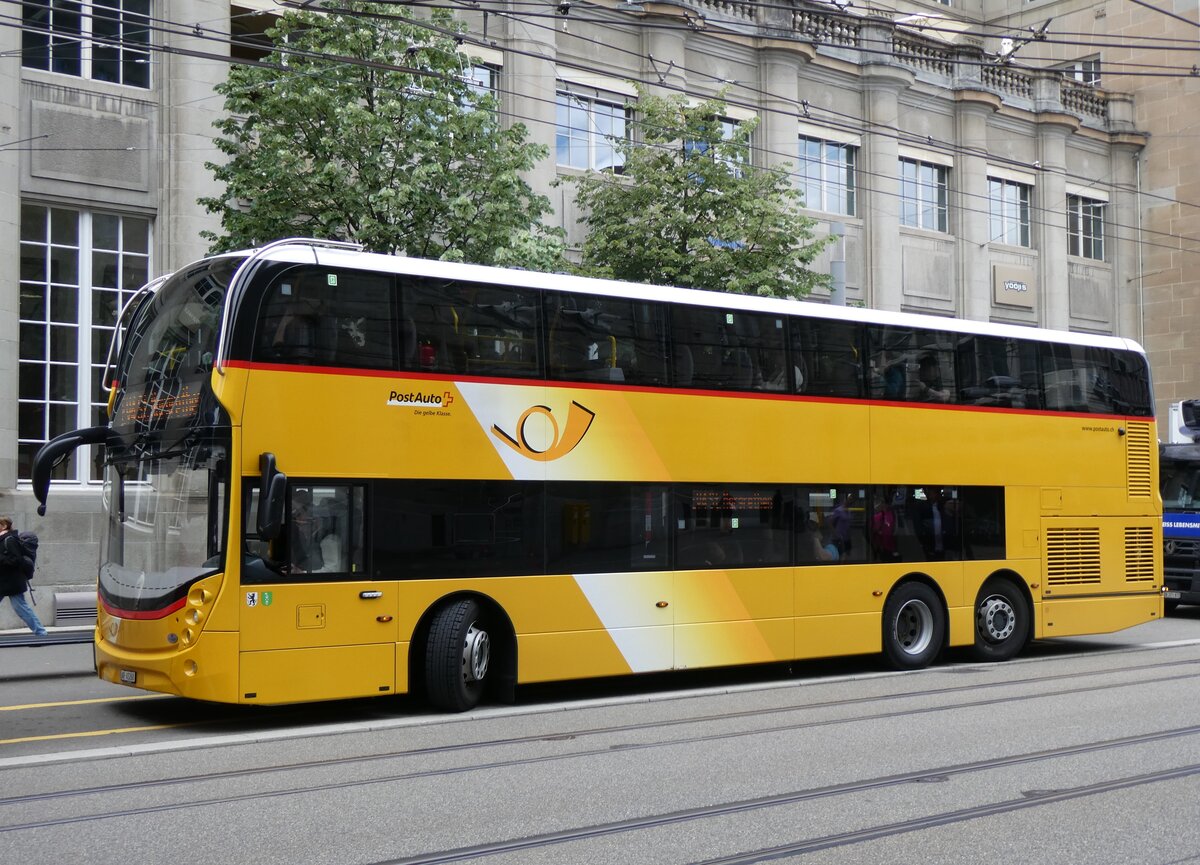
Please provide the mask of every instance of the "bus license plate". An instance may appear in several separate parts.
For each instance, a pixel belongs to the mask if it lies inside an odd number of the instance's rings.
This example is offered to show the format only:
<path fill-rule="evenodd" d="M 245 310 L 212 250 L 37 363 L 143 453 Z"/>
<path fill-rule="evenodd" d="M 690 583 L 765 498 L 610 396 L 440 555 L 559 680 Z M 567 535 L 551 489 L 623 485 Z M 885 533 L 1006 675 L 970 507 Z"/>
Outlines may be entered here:
<path fill-rule="evenodd" d="M 126 684 L 136 684 L 137 679 L 137 675 L 136 671 L 128 670 L 120 670 L 120 682 Z"/>
<path fill-rule="evenodd" d="M 1167 599 L 1177 600 L 1181 598 L 1181 591 L 1165 591 L 1162 596 Z"/>

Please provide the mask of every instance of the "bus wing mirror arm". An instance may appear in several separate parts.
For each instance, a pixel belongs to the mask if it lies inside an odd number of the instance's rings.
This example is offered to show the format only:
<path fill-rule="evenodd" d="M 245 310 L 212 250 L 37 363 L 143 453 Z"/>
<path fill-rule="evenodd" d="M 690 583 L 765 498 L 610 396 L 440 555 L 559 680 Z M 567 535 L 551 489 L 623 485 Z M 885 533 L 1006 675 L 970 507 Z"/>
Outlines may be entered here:
<path fill-rule="evenodd" d="M 261 539 L 270 541 L 278 538 L 282 527 L 287 483 L 287 476 L 277 469 L 274 453 L 265 452 L 260 455 L 261 482 L 257 524 L 257 534 Z"/>
<path fill-rule="evenodd" d="M 43 445 L 35 455 L 31 475 L 33 491 L 39 503 L 37 510 L 39 516 L 44 516 L 52 472 L 66 457 L 83 445 L 109 443 L 110 437 L 115 438 L 110 428 L 106 426 L 97 426 L 60 434 Z"/>

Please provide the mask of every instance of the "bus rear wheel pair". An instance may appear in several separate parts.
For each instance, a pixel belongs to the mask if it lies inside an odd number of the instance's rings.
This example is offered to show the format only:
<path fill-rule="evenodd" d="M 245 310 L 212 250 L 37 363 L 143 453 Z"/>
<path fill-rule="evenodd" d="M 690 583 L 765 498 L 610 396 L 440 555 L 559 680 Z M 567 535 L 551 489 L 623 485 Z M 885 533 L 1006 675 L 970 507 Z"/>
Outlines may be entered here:
<path fill-rule="evenodd" d="M 944 645 L 947 625 L 945 609 L 939 596 L 930 586 L 922 582 L 910 581 L 896 587 L 885 604 L 883 612 L 883 652 L 889 665 L 900 670 L 923 668 L 934 660 Z M 1015 583 L 1008 579 L 1002 577 L 989 580 L 980 591 L 974 607 L 975 638 L 971 653 L 978 661 L 1003 661 L 1014 657 L 1028 641 L 1032 624 L 1029 604 Z"/>

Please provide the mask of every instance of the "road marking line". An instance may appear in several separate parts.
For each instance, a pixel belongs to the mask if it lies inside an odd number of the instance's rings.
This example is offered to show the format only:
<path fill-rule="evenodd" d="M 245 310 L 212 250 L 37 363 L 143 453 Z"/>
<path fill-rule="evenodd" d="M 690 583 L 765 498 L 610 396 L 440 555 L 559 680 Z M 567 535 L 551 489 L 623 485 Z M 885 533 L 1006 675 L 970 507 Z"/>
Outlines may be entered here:
<path fill-rule="evenodd" d="M 115 697 L 86 699 L 82 700 L 49 702 L 6 706 L 0 706 L 0 712 L 42 708 L 51 708 L 126 701 L 153 699 L 160 699 L 169 695 L 155 694 L 138 695 Z"/>
<path fill-rule="evenodd" d="M 37 736 L 0 740 L 0 746 L 24 743 L 65 739 L 94 737 L 135 732 L 153 731 L 188 726 L 184 724 L 167 724 L 165 725 L 153 725 L 137 727 L 117 728 L 110 729 Z"/>

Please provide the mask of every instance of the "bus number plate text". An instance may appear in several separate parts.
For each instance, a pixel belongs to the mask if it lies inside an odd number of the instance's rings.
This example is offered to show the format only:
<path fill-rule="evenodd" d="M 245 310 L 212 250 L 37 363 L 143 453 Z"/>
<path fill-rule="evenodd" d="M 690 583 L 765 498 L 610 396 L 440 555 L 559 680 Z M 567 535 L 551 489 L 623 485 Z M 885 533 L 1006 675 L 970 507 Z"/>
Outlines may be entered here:
<path fill-rule="evenodd" d="M 136 671 L 128 670 L 120 670 L 120 679 L 121 683 L 131 685 L 136 683 L 137 679 L 137 675 Z"/>
<path fill-rule="evenodd" d="M 1181 598 L 1181 591 L 1167 591 L 1163 593 L 1163 598 L 1170 600 L 1177 600 Z"/>

